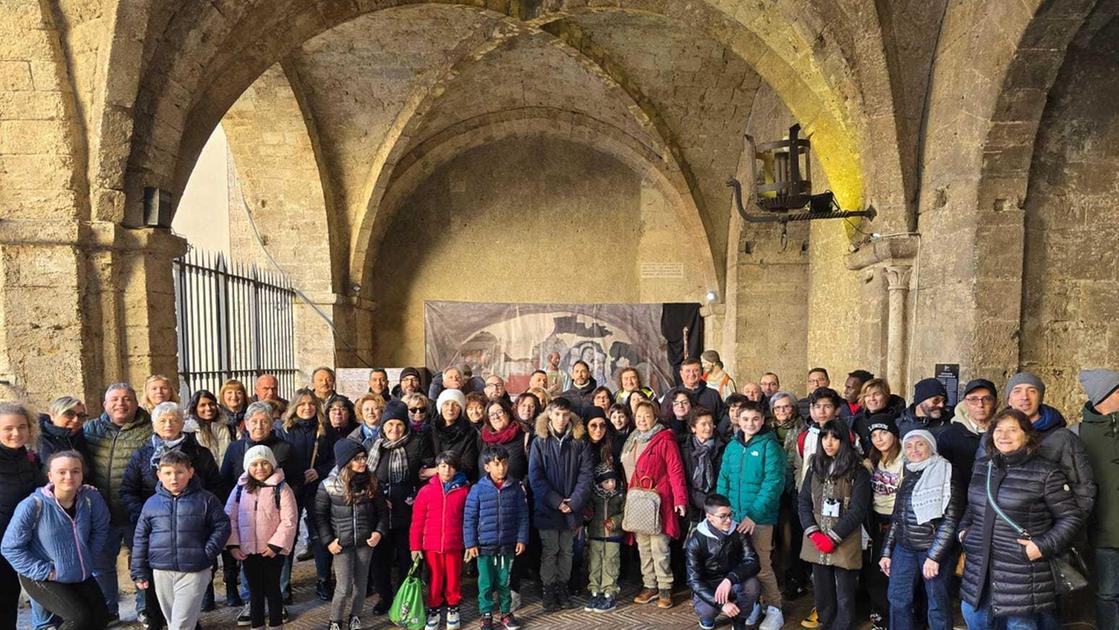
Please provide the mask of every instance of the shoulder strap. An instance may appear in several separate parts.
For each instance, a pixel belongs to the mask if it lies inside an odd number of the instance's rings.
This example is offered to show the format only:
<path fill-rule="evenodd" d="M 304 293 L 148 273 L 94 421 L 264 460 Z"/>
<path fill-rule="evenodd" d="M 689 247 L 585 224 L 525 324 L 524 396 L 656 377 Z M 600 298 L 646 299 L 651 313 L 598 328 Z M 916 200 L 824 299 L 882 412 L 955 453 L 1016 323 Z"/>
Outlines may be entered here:
<path fill-rule="evenodd" d="M 244 486 L 240 484 L 238 484 L 235 491 L 235 503 L 238 504 L 240 503 Z"/>
<path fill-rule="evenodd" d="M 986 483 L 986 494 L 988 503 L 999 517 L 1021 536 L 1027 539 L 1031 537 L 1029 532 L 1008 517 L 1001 509 L 998 505 L 993 495 L 991 487 L 991 479 L 993 463 L 990 459 L 987 466 Z"/>
<path fill-rule="evenodd" d="M 275 505 L 278 512 L 281 506 L 281 502 L 282 492 L 285 481 L 281 479 L 274 487 L 274 497 Z"/>

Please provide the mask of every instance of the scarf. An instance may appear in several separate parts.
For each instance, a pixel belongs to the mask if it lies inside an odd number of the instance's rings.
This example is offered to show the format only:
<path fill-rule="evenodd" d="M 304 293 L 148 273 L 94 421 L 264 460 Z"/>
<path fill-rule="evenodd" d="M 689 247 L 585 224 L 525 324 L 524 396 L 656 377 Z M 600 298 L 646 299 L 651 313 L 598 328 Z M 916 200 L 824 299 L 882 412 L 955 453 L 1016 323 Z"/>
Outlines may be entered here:
<path fill-rule="evenodd" d="M 465 487 L 469 485 L 469 482 L 464 472 L 457 472 L 453 478 L 450 481 L 441 483 L 445 494 L 450 492 L 452 490 L 461 487 Z"/>
<path fill-rule="evenodd" d="M 481 433 L 481 438 L 484 443 L 489 444 L 506 444 L 517 438 L 521 432 L 521 426 L 515 422 L 510 422 L 506 427 L 499 431 L 495 432 L 487 425 L 482 428 Z"/>
<path fill-rule="evenodd" d="M 926 460 L 919 462 L 906 462 L 906 470 L 913 472 L 923 472 L 915 484 L 911 497 L 911 501 L 918 524 L 923 524 L 942 517 L 951 497 L 952 468 L 950 463 L 937 452 L 936 441 L 932 434 L 924 430 L 911 430 L 904 438 L 903 445 L 913 439 L 924 439 L 930 446 L 932 452 Z"/>
<path fill-rule="evenodd" d="M 820 429 L 819 425 L 812 421 L 812 425 L 807 430 L 802 453 L 802 468 L 801 472 L 802 476 L 806 473 L 810 464 L 811 457 L 815 454 L 818 448 Z"/>
<path fill-rule="evenodd" d="M 176 440 L 166 441 L 156 435 L 152 435 L 153 453 L 149 461 L 150 465 L 153 469 L 157 469 L 161 458 L 165 454 L 170 451 L 177 450 L 181 450 L 181 445 L 186 437 L 187 433 L 182 433 Z"/>
<path fill-rule="evenodd" d="M 609 499 L 617 495 L 621 492 L 620 483 L 616 479 L 614 490 L 609 492 L 602 488 L 601 484 L 597 483 L 593 483 L 593 491 L 596 496 L 601 499 Z"/>
<path fill-rule="evenodd" d="M 701 442 L 696 436 L 692 437 L 694 465 L 691 471 L 691 480 L 694 488 L 705 494 L 713 490 L 715 485 L 714 472 L 714 453 L 716 449 L 716 443 L 713 437 Z"/>
<path fill-rule="evenodd" d="M 382 448 L 389 453 L 387 481 L 390 484 L 400 484 L 408 477 L 409 465 L 406 449 L 402 447 L 407 444 L 411 437 L 411 433 L 407 433 L 397 440 L 391 441 L 382 435 L 370 446 L 368 468 L 376 474 L 382 455 Z"/>
<path fill-rule="evenodd" d="M 363 438 L 367 440 L 370 439 L 376 440 L 380 435 L 380 427 L 376 426 L 371 428 L 363 422 L 360 426 Z"/>

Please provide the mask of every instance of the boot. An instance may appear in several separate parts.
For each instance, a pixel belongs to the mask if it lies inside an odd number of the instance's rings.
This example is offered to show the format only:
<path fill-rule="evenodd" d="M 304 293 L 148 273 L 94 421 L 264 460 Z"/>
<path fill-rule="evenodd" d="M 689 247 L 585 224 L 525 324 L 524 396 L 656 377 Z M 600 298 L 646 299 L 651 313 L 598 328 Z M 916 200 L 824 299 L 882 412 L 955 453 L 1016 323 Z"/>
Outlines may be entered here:
<path fill-rule="evenodd" d="M 316 594 L 319 599 L 325 602 L 331 601 L 333 593 L 328 580 L 318 579 L 316 586 Z"/>
<path fill-rule="evenodd" d="M 244 603 L 239 594 L 238 584 L 234 583 L 225 583 L 225 597 L 226 605 L 232 607 L 240 607 L 244 605 Z"/>
<path fill-rule="evenodd" d="M 543 607 L 546 612 L 554 612 L 559 610 L 559 600 L 556 591 L 556 584 L 546 584 L 542 586 L 543 596 Z"/>
<path fill-rule="evenodd" d="M 207 586 L 203 597 L 201 609 L 202 612 L 209 612 L 215 610 L 215 597 L 213 583 L 212 580 Z"/>

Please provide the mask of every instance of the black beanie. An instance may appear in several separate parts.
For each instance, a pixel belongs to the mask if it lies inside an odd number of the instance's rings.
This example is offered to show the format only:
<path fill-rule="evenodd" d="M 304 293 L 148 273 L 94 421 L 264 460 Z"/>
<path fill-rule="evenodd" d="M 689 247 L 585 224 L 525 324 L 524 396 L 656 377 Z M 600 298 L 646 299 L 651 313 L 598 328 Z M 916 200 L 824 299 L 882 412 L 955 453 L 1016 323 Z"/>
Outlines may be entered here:
<path fill-rule="evenodd" d="M 413 367 L 405 367 L 401 372 L 399 377 L 401 381 L 408 376 L 413 376 L 422 381 L 419 371 Z"/>
<path fill-rule="evenodd" d="M 594 482 L 597 484 L 609 480 L 617 481 L 618 477 L 617 473 L 609 463 L 602 463 L 594 468 Z"/>
<path fill-rule="evenodd" d="M 895 414 L 885 411 L 872 413 L 867 420 L 868 424 L 867 435 L 871 435 L 877 430 L 886 430 L 894 434 L 897 438 L 899 430 L 896 424 Z"/>
<path fill-rule="evenodd" d="M 947 398 L 947 392 L 942 382 L 935 378 L 927 378 L 918 382 L 915 386 L 913 405 L 918 405 L 926 400 L 935 396 L 939 396 Z"/>
<path fill-rule="evenodd" d="M 593 405 L 585 408 L 585 416 L 584 420 L 588 422 L 594 418 L 606 418 L 605 413 L 600 407 Z"/>
<path fill-rule="evenodd" d="M 334 446 L 335 465 L 340 470 L 347 466 L 354 457 L 365 452 L 365 448 L 362 444 L 348 438 L 338 439 Z"/>
<path fill-rule="evenodd" d="M 386 405 L 382 413 L 380 421 L 382 425 L 388 420 L 393 419 L 403 421 L 407 427 L 409 421 L 407 408 L 406 404 L 399 400 L 391 400 Z"/>

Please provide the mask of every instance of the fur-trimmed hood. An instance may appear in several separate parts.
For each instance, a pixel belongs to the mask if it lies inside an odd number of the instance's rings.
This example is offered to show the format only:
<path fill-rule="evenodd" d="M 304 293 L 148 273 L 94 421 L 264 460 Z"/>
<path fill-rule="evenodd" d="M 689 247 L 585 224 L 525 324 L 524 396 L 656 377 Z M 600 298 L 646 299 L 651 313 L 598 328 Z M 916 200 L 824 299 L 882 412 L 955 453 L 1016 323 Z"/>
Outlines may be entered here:
<path fill-rule="evenodd" d="M 578 414 L 571 412 L 573 417 L 569 424 L 568 436 L 579 441 L 585 437 L 585 426 Z M 537 416 L 535 423 L 535 436 L 538 438 L 546 438 L 550 436 L 549 424 L 547 414 L 543 413 Z"/>

